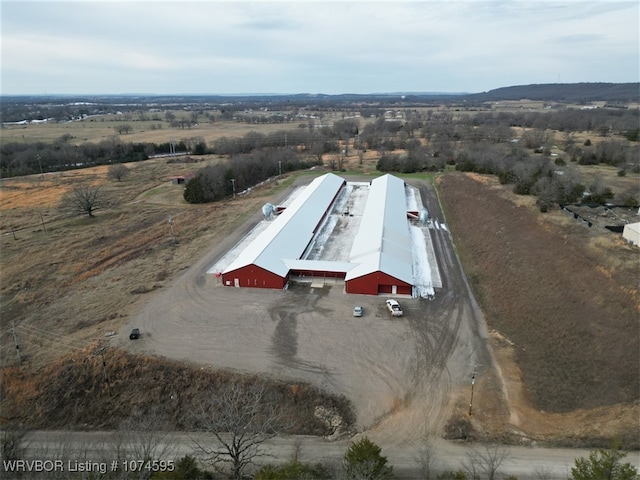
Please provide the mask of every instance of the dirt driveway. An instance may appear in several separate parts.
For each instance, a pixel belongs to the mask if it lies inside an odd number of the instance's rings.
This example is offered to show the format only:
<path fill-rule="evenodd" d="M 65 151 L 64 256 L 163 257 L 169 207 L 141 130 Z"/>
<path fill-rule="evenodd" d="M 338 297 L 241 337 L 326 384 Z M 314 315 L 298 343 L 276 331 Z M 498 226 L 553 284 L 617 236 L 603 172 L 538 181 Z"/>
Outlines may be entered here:
<path fill-rule="evenodd" d="M 440 433 L 453 407 L 455 392 L 467 388 L 474 367 L 480 376 L 491 364 L 484 321 L 467 284 L 447 229 L 430 229 L 443 285 L 433 300 L 400 298 L 406 315 L 400 319 L 392 319 L 384 307 L 384 298 L 343 294 L 343 284 L 337 283 L 318 288 L 297 286 L 285 291 L 222 287 L 206 270 L 242 237 L 260 218 L 258 212 L 222 243 L 215 245 L 207 256 L 193 265 L 171 285 L 156 293 L 121 333 L 119 342 L 131 350 L 227 369 L 265 374 L 294 381 L 310 382 L 332 392 L 346 395 L 356 407 L 358 429 L 367 430 L 370 437 L 386 447 L 422 440 L 427 436 Z M 420 189 L 423 203 L 434 220 L 445 223 L 434 189 L 425 182 L 409 181 Z M 134 325 L 144 333 L 138 342 L 129 342 L 127 332 Z M 361 319 L 352 317 L 353 305 L 363 305 L 365 314 Z"/>

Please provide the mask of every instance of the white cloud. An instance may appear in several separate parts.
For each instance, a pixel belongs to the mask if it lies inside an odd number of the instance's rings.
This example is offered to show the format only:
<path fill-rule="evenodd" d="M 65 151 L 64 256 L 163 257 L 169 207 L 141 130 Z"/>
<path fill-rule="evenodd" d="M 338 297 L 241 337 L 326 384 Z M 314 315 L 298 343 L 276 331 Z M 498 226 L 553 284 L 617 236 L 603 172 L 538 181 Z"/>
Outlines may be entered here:
<path fill-rule="evenodd" d="M 229 2 L 126 1 L 39 2 L 35 9 L 33 2 L 4 1 L 2 5 L 3 93 L 57 92 L 70 93 L 81 84 L 83 90 L 75 93 L 109 93 L 114 86 L 129 91 L 172 93 L 161 89 L 170 88 L 181 93 L 323 92 L 327 93 L 393 91 L 479 91 L 515 84 L 554 82 L 559 75 L 563 81 L 638 81 L 638 2 L 466 1 L 439 2 L 431 1 L 364 2 L 363 1 Z"/>

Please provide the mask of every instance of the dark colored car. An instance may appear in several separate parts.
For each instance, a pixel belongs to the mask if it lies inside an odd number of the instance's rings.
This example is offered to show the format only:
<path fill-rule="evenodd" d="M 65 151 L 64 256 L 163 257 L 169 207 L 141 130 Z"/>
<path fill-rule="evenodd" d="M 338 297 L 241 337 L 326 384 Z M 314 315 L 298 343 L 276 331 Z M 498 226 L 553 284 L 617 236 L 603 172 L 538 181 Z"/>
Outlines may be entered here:
<path fill-rule="evenodd" d="M 140 335 L 140 331 L 139 328 L 133 328 L 129 336 L 130 340 L 132 340 L 139 339 Z"/>

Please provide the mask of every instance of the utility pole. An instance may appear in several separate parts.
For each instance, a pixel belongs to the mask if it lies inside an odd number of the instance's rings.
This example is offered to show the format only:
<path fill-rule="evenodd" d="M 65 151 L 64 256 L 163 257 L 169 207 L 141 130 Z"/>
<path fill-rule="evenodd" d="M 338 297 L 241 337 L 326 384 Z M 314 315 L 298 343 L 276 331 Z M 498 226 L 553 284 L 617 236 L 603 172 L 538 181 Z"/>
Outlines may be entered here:
<path fill-rule="evenodd" d="M 41 212 L 39 212 L 40 217 L 41 219 L 41 223 L 45 234 L 46 236 L 47 232 L 43 216 Z"/>
<path fill-rule="evenodd" d="M 12 332 L 15 346 L 16 350 L 18 365 L 22 364 L 21 363 L 21 357 L 20 353 L 18 340 L 16 331 L 15 326 L 15 322 L 12 322 Z"/>
<path fill-rule="evenodd" d="M 107 348 L 101 346 L 101 342 L 99 340 L 99 350 L 96 352 L 101 355 L 103 370 L 103 377 L 106 383 L 107 383 L 108 391 L 110 396 L 113 396 L 109 379 L 107 372 L 106 366 L 106 362 L 104 356 L 104 350 Z"/>
<path fill-rule="evenodd" d="M 476 376 L 475 371 L 472 376 L 471 383 L 471 396 L 469 410 L 469 416 L 473 415 L 472 414 L 472 406 L 473 398 L 474 386 L 476 379 L 475 374 Z"/>
<path fill-rule="evenodd" d="M 173 243 L 176 243 L 176 238 L 173 225 L 173 219 L 171 215 L 168 218 L 168 222 L 170 226 L 172 236 L 173 240 Z"/>
<path fill-rule="evenodd" d="M 41 180 L 44 180 L 44 175 L 41 160 L 41 158 L 39 154 L 36 156 L 37 158 L 40 170 L 41 176 Z"/>
<path fill-rule="evenodd" d="M 235 198 L 236 191 L 235 186 L 236 179 L 234 178 L 231 179 L 231 180 L 233 192 L 233 197 Z"/>

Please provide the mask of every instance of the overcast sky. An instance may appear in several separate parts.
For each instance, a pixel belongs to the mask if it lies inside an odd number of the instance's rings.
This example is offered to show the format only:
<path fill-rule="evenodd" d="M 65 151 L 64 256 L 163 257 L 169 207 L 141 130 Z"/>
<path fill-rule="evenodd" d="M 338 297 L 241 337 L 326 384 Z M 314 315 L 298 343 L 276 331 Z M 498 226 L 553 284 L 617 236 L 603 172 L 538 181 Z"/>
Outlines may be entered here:
<path fill-rule="evenodd" d="M 2 94 L 109 94 L 130 93 L 185 94 L 312 93 L 443 92 L 479 92 L 506 86 L 538 83 L 601 82 L 639 82 L 639 2 L 585 1 L 471 1 L 323 1 L 206 1 L 194 2 L 172 1 L 2 1 Z"/>

